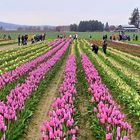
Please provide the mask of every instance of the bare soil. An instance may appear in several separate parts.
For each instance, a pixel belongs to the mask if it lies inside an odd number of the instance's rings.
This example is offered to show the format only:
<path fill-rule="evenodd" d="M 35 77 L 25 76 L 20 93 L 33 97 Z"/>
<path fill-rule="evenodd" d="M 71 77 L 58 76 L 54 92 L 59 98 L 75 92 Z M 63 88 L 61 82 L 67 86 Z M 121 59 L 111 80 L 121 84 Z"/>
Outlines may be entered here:
<path fill-rule="evenodd" d="M 8 45 L 0 46 L 0 50 L 8 50 L 13 48 L 17 48 L 20 47 L 18 48 L 22 47 L 17 45 L 17 44 L 11 44 L 13 45 Z"/>
<path fill-rule="evenodd" d="M 26 136 L 23 136 L 25 137 L 20 140 L 41 140 L 41 137 L 40 128 L 42 125 L 44 121 L 49 119 L 49 115 L 48 114 L 51 109 L 51 106 L 53 102 L 55 97 L 57 97 L 59 93 L 58 91 L 59 87 L 63 80 L 63 74 L 64 66 L 66 65 L 63 65 L 60 70 L 55 77 L 51 83 L 47 88 L 44 94 L 43 94 L 41 99 L 31 120 L 30 121 L 29 126 L 28 124 L 27 132 Z"/>

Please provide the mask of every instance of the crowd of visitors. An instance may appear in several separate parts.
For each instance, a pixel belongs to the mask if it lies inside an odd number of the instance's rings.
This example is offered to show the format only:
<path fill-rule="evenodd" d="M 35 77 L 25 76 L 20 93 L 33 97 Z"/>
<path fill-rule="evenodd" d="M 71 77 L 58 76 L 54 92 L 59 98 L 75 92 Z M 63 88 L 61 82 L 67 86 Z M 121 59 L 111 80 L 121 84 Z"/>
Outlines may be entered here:
<path fill-rule="evenodd" d="M 78 38 L 78 34 L 71 35 L 70 33 L 69 38 L 73 38 L 73 40 L 77 40 Z M 65 38 L 66 38 L 66 34 L 63 35 L 61 34 L 56 36 L 58 37 L 56 38 L 62 38 L 60 39 Z"/>
<path fill-rule="evenodd" d="M 26 34 L 21 36 L 22 35 L 18 35 L 18 43 L 19 47 L 21 44 L 22 46 L 27 45 L 27 44 L 30 40 L 32 45 L 33 44 L 40 41 L 44 41 L 46 36 L 45 32 L 44 34 L 37 35 L 33 35 L 31 38 L 30 36 Z"/>
<path fill-rule="evenodd" d="M 138 41 L 138 35 L 137 34 L 133 34 L 133 37 L 132 35 L 128 35 L 123 32 L 120 32 L 118 36 L 114 34 L 110 36 L 110 40 L 112 40 L 116 41 L 114 40 L 123 41 L 127 40 L 128 41 L 133 41 L 131 40 L 136 41 Z"/>

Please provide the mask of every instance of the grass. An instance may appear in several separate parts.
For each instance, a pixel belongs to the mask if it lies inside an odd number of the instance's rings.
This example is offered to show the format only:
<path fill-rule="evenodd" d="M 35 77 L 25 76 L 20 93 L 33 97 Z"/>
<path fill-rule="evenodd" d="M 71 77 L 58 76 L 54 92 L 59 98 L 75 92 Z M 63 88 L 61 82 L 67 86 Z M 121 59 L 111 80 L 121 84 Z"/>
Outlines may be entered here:
<path fill-rule="evenodd" d="M 136 41 L 132 41 L 134 40 L 130 41 L 124 41 L 124 43 L 135 44 L 140 45 L 140 40 Z"/>
<path fill-rule="evenodd" d="M 69 36 L 71 33 L 71 35 L 78 34 L 80 38 L 90 39 L 89 38 L 90 34 L 91 35 L 93 39 L 102 39 L 102 36 L 105 34 L 109 35 L 108 36 L 109 38 L 109 36 L 114 34 L 117 35 L 119 34 L 116 32 L 46 32 L 47 38 L 53 38 L 51 39 L 58 37 L 56 36 L 62 34 L 62 35 L 66 34 L 66 36 Z M 5 33 L 6 36 L 10 35 L 12 38 L 13 39 L 17 39 L 18 35 L 21 34 L 19 35 L 29 34 L 31 37 L 31 35 L 44 33 L 43 31 L 41 32 L 30 32 L 14 31 L 1 31 L 0 34 L 0 38 L 2 38 Z M 125 33 L 131 36 L 133 36 L 134 33 Z M 140 33 L 138 33 L 139 38 L 140 37 Z"/>

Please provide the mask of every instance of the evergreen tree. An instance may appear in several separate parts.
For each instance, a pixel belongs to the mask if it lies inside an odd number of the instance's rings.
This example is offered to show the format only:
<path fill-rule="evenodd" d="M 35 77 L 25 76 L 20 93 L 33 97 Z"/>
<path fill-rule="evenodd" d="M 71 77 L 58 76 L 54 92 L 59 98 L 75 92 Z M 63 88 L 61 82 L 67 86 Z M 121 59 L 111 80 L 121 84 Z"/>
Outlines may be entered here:
<path fill-rule="evenodd" d="M 104 25 L 103 26 L 102 22 L 100 22 L 97 20 L 91 20 L 89 21 L 80 21 L 78 28 L 78 31 L 81 32 L 87 32 L 87 31 L 91 32 L 96 31 L 103 31 Z"/>
<path fill-rule="evenodd" d="M 70 27 L 70 31 L 77 31 L 78 29 L 78 25 L 76 24 L 71 24 Z"/>
<path fill-rule="evenodd" d="M 130 25 L 134 25 L 135 27 L 139 28 L 140 22 L 140 16 L 138 8 L 136 8 L 133 10 L 133 14 L 132 12 L 130 19 L 129 17 L 130 22 L 129 23 Z"/>

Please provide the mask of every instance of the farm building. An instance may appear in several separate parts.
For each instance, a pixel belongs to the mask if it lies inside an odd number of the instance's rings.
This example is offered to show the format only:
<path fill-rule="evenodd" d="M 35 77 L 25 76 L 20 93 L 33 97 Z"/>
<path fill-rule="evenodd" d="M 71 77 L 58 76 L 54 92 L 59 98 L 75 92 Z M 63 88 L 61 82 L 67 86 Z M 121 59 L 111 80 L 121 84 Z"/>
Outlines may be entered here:
<path fill-rule="evenodd" d="M 133 25 L 119 25 L 116 30 L 117 31 L 131 32 L 138 32 L 140 30 Z"/>

